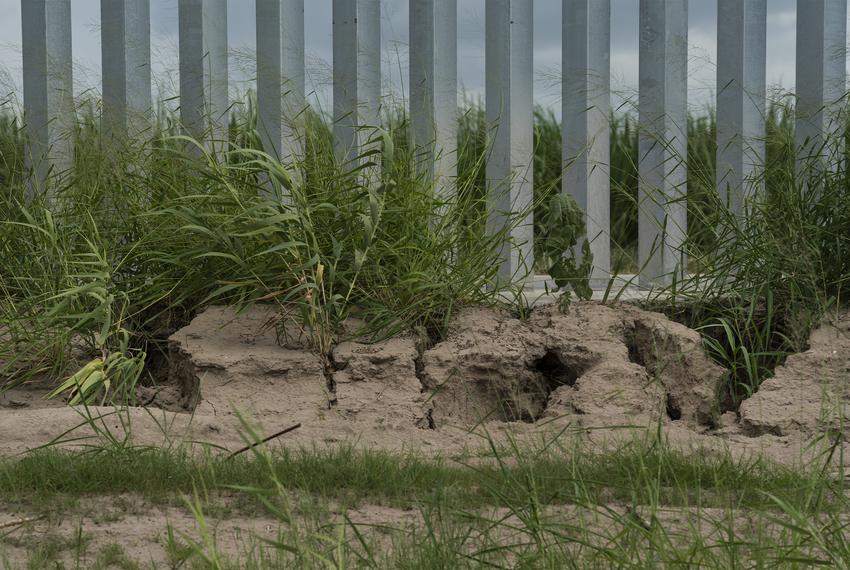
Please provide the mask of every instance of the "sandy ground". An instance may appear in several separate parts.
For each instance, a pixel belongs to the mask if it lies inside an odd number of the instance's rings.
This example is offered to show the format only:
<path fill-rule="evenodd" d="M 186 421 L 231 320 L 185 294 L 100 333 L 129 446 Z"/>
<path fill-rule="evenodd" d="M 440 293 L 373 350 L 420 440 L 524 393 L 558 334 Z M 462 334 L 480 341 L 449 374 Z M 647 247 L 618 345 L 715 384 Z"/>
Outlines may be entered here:
<path fill-rule="evenodd" d="M 373 344 L 351 340 L 338 344 L 326 359 L 313 352 L 295 326 L 281 324 L 270 308 L 259 306 L 237 316 L 228 308 L 212 307 L 171 337 L 168 378 L 161 386 L 142 388 L 140 396 L 149 406 L 117 410 L 111 407 L 71 408 L 43 399 L 47 386 L 35 384 L 10 391 L 0 396 L 0 454 L 11 456 L 49 443 L 72 447 L 100 444 L 109 437 L 139 445 L 208 446 L 221 453 L 244 446 L 244 420 L 262 436 L 300 422 L 301 427 L 269 445 L 305 446 L 342 444 L 450 456 L 473 454 L 486 447 L 486 438 L 536 446 L 557 437 L 566 447 L 577 442 L 597 451 L 659 426 L 674 447 L 706 453 L 761 454 L 788 465 L 809 464 L 830 442 L 847 434 L 850 369 L 850 314 L 838 315 L 813 332 L 807 352 L 791 356 L 735 414 L 717 410 L 715 393 L 726 372 L 705 356 L 698 333 L 657 314 L 626 305 L 611 307 L 592 302 L 575 304 L 565 316 L 552 307 L 539 308 L 525 321 L 494 310 L 466 309 L 457 317 L 444 341 L 437 342 L 413 333 Z M 164 562 L 165 550 L 152 549 L 168 525 L 190 535 L 196 522 L 185 509 L 135 505 L 121 514 L 81 513 L 75 518 L 42 520 L 14 530 L 14 535 L 32 537 L 72 532 L 81 527 L 93 534 L 88 547 L 95 553 L 117 537 L 131 559 Z M 245 535 L 277 533 L 273 520 L 227 517 L 216 523 L 217 535 L 235 549 Z M 26 551 L 28 537 L 6 542 L 12 559 Z M 402 520 L 411 515 L 375 509 L 377 519 Z M 23 514 L 0 510 L 0 525 Z"/>
<path fill-rule="evenodd" d="M 117 497 L 88 499 L 83 507 L 65 512 L 26 519 L 26 513 L 0 511 L 0 527 L 15 522 L 14 527 L 4 529 L 0 545 L 0 564 L 4 567 L 26 567 L 35 552 L 49 543 L 56 552 L 56 558 L 68 567 L 86 568 L 103 560 L 108 552 L 118 547 L 122 556 L 144 568 L 180 568 L 193 546 L 207 553 L 213 550 L 230 561 L 242 561 L 262 553 L 273 558 L 275 549 L 264 541 L 281 540 L 289 545 L 322 536 L 330 545 L 342 539 L 356 548 L 360 545 L 351 525 L 355 525 L 362 537 L 378 552 L 391 552 L 397 541 L 409 541 L 414 536 L 425 536 L 426 527 L 436 526 L 437 532 L 448 532 L 451 527 L 466 529 L 463 548 L 471 550 L 494 544 L 513 545 L 527 542 L 531 538 L 522 519 L 508 509 L 488 507 L 465 513 L 443 513 L 439 516 L 419 510 L 368 504 L 349 509 L 331 506 L 323 512 L 306 515 L 294 510 L 293 525 L 283 525 L 276 519 L 261 515 L 248 516 L 234 512 L 204 515 L 204 529 L 190 510 L 184 507 L 150 505 L 139 497 L 123 495 Z M 577 541 L 570 543 L 558 538 L 559 547 L 571 548 L 578 555 L 588 539 L 600 546 L 624 539 L 625 533 L 660 527 L 666 540 L 685 549 L 698 537 L 707 546 L 727 543 L 731 524 L 740 540 L 769 537 L 781 544 L 785 528 L 779 515 L 765 517 L 763 513 L 741 509 L 681 507 L 633 507 L 612 503 L 596 505 L 552 505 L 544 507 L 537 515 L 541 523 L 561 537 L 575 536 Z M 475 515 L 478 524 L 470 525 L 469 515 Z M 482 533 L 489 528 L 485 543 Z"/>
<path fill-rule="evenodd" d="M 136 563 L 156 568 L 173 568 L 182 547 L 190 543 L 202 544 L 204 539 L 197 522 L 189 509 L 177 506 L 154 506 L 137 497 L 121 496 L 119 497 L 87 498 L 79 508 L 41 516 L 23 512 L 0 512 L 0 525 L 27 521 L 4 530 L 0 548 L 0 560 L 9 565 L 25 564 L 36 551 L 48 543 L 59 550 L 58 558 L 71 567 L 79 563 L 82 568 L 90 567 L 111 545 L 119 545 L 125 556 Z M 226 516 L 209 518 L 210 535 L 221 550 L 235 557 L 242 555 L 245 548 L 258 538 L 276 539 L 280 528 L 279 523 L 272 518 L 261 516 L 243 516 L 229 512 Z"/>
<path fill-rule="evenodd" d="M 624 305 L 613 308 L 595 303 L 578 303 L 564 316 L 552 307 L 540 308 L 525 322 L 493 310 L 467 309 L 458 316 L 445 340 L 435 343 L 412 334 L 376 343 L 341 342 L 325 360 L 309 349 L 297 330 L 279 325 L 270 307 L 256 307 L 238 317 L 228 308 L 212 307 L 171 337 L 169 380 L 161 386 L 144 388 L 140 399 L 151 403 L 147 408 L 116 409 L 109 407 L 71 408 L 43 397 L 47 386 L 37 384 L 13 390 L 0 397 L 0 454 L 12 455 L 55 441 L 67 446 L 96 444 L 99 437 L 128 438 L 138 445 L 208 445 L 233 450 L 245 444 L 243 419 L 264 436 L 299 422 L 302 426 L 277 442 L 284 445 L 346 444 L 447 455 L 461 454 L 485 446 L 487 436 L 499 440 L 509 437 L 538 442 L 559 434 L 598 445 L 634 436 L 627 427 L 655 429 L 659 424 L 674 445 L 689 449 L 730 450 L 735 454 L 764 453 L 785 464 L 806 461 L 810 440 L 845 433 L 850 374 L 850 316 L 844 314 L 814 331 L 808 351 L 790 357 L 753 397 L 743 403 L 739 415 L 719 413 L 715 394 L 725 372 L 705 355 L 697 333 L 660 315 Z"/>

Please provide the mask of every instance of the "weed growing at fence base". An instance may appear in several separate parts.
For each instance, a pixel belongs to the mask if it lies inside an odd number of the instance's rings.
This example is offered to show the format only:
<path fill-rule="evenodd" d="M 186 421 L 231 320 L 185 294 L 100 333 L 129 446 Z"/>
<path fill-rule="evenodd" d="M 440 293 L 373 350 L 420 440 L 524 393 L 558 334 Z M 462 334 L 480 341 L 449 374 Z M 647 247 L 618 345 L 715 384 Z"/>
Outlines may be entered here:
<path fill-rule="evenodd" d="M 659 307 L 704 334 L 710 354 L 729 371 L 729 383 L 722 397 L 725 408 L 734 410 L 743 398 L 751 396 L 788 354 L 806 349 L 810 331 L 828 310 L 846 303 L 843 292 L 850 281 L 850 191 L 846 156 L 826 168 L 819 162 L 800 158 L 796 151 L 787 113 L 778 121 L 775 109 L 768 116 L 768 159 L 765 169 L 752 183 L 757 190 L 741 219 L 724 206 L 715 191 L 701 194 L 702 207 L 691 211 L 691 221 L 702 229 L 698 235 L 692 234 L 686 250 L 691 260 L 690 275 L 667 290 L 670 298 Z M 823 144 L 827 147 L 843 144 L 836 133 Z"/>

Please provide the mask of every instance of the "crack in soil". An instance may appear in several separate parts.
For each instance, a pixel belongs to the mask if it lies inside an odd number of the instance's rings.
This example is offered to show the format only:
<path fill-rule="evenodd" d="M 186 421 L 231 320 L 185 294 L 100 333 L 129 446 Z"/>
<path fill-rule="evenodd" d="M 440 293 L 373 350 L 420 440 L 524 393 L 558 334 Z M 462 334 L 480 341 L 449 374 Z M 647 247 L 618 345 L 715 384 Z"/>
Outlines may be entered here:
<path fill-rule="evenodd" d="M 347 362 L 341 365 L 334 360 L 333 348 L 329 353 L 321 356 L 321 362 L 322 372 L 325 379 L 328 396 L 328 410 L 337 405 L 338 401 L 336 394 L 337 390 L 336 381 L 333 375 L 347 367 Z"/>
<path fill-rule="evenodd" d="M 415 376 L 420 385 L 420 392 L 423 394 L 430 392 L 426 382 L 425 361 L 425 352 L 434 346 L 439 342 L 439 338 L 423 327 L 417 328 L 417 339 L 415 343 L 416 355 L 414 359 L 414 370 Z M 424 427 L 430 430 L 436 430 L 437 426 L 433 416 L 433 406 L 432 404 L 424 409 Z M 430 400 L 425 401 L 430 404 Z"/>

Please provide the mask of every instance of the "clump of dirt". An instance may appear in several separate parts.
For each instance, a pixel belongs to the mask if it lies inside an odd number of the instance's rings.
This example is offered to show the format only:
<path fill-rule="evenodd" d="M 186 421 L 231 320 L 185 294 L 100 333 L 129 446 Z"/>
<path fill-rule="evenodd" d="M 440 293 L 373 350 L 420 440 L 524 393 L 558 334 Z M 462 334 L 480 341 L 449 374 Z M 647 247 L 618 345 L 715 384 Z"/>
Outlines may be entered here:
<path fill-rule="evenodd" d="M 366 344 L 348 341 L 337 345 L 332 352 L 335 370 L 333 376 L 336 389 L 336 400 L 335 411 L 344 418 L 367 422 L 371 425 L 389 429 L 413 426 L 428 428 L 430 423 L 421 384 L 417 375 L 417 360 L 419 356 L 416 337 L 407 335 L 372 344 Z"/>
<path fill-rule="evenodd" d="M 306 343 L 289 336 L 282 346 L 279 332 L 275 327 L 275 309 L 265 306 L 256 306 L 238 314 L 230 307 L 210 307 L 169 338 L 170 381 L 180 387 L 184 407 L 202 415 L 229 415 L 237 412 L 255 417 L 286 411 L 294 421 L 310 421 L 328 409 L 331 398 L 327 388 L 322 362 Z"/>
<path fill-rule="evenodd" d="M 630 361 L 644 367 L 651 377 L 657 378 L 667 392 L 666 414 L 673 421 L 684 417 L 693 418 L 698 425 L 714 425 L 719 414 L 717 396 L 725 370 L 711 360 L 705 353 L 699 333 L 683 325 L 671 321 L 660 314 L 643 311 L 632 307 L 626 307 L 624 311 L 625 335 Z M 713 378 L 713 382 L 706 382 L 705 378 Z"/>
<path fill-rule="evenodd" d="M 445 340 L 426 350 L 422 356 L 422 384 L 429 396 L 430 416 L 437 428 L 446 424 L 471 425 L 487 420 L 512 421 L 523 420 L 532 421 L 541 415 L 548 395 L 544 374 L 535 367 L 547 355 L 547 347 L 540 342 L 539 336 L 527 323 L 513 318 L 505 312 L 476 308 L 463 311 L 451 325 Z"/>
<path fill-rule="evenodd" d="M 432 392 L 433 416 L 436 423 L 473 423 L 491 419 L 506 421 L 534 421 L 542 417 L 573 416 L 573 420 L 584 425 L 642 422 L 658 418 L 661 411 L 675 408 L 669 419 L 681 420 L 694 427 L 709 425 L 712 415 L 714 394 L 724 371 L 711 362 L 703 352 L 697 333 L 671 322 L 661 315 L 624 307 L 613 308 L 594 303 L 577 303 L 564 315 L 551 306 L 535 310 L 528 321 L 521 321 L 506 314 L 484 309 L 471 309 L 461 313 L 450 329 L 446 339 L 424 353 L 424 385 Z M 630 358 L 630 348 L 640 352 L 646 365 L 635 362 Z"/>
<path fill-rule="evenodd" d="M 762 382 L 757 392 L 740 405 L 740 423 L 744 433 L 753 436 L 767 434 L 783 436 L 799 432 L 807 436 L 812 436 L 825 431 L 850 435 L 850 313 L 844 313 L 815 329 L 809 338 L 809 349 L 804 352 L 788 356 L 784 364 L 775 369 L 773 377 Z"/>
<path fill-rule="evenodd" d="M 630 307 L 613 308 L 594 303 L 578 303 L 565 315 L 550 306 L 536 310 L 526 322 L 497 309 L 471 308 L 459 312 L 442 341 L 423 343 L 411 334 L 373 343 L 348 341 L 335 346 L 327 359 L 319 356 L 303 341 L 281 345 L 279 333 L 271 325 L 275 317 L 272 308 L 256 306 L 237 315 L 231 308 L 211 307 L 170 337 L 170 379 L 180 390 L 180 404 L 198 414 L 230 414 L 234 409 L 251 415 L 281 414 L 295 421 L 341 421 L 374 429 L 468 427 L 491 421 L 532 423 L 542 418 L 565 417 L 583 425 L 609 425 L 657 420 L 680 421 L 694 428 L 710 425 L 713 396 L 724 371 L 710 362 L 701 349 L 698 334 L 657 314 Z"/>
<path fill-rule="evenodd" d="M 717 397 L 720 413 L 737 412 L 742 401 L 751 395 L 751 385 L 760 383 L 773 375 L 774 370 L 783 364 L 788 355 L 808 349 L 808 338 L 812 329 L 811 315 L 805 312 L 791 312 L 775 311 L 765 302 L 740 307 L 732 299 L 715 299 L 708 308 L 701 302 L 691 302 L 684 300 L 671 304 L 656 300 L 642 306 L 646 308 L 654 306 L 672 320 L 690 328 L 699 328 L 704 341 L 709 341 L 719 348 L 712 353 L 716 363 L 726 367 L 730 366 L 729 358 L 733 359 L 734 370 L 730 370 L 728 381 L 724 382 Z M 750 377 L 752 364 L 755 359 L 758 378 Z M 723 317 L 707 318 L 712 314 L 717 315 L 721 310 Z M 747 346 L 748 351 L 739 350 Z"/>
<path fill-rule="evenodd" d="M 66 406 L 59 398 L 46 399 L 45 395 L 53 390 L 57 384 L 47 376 L 41 375 L 23 384 L 3 388 L 0 392 L 0 409 L 17 410 L 32 410 L 46 408 L 61 408 Z"/>

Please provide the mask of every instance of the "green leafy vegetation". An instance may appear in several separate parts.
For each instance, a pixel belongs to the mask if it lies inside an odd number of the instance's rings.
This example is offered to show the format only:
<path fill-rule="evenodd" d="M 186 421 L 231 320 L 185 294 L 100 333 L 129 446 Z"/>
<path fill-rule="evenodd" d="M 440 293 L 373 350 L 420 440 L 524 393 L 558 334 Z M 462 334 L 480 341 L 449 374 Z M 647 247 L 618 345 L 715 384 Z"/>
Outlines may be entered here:
<path fill-rule="evenodd" d="M 751 507 L 772 505 L 765 492 L 778 496 L 789 503 L 805 508 L 800 491 L 811 485 L 814 474 L 798 472 L 761 459 L 736 460 L 727 454 L 716 457 L 684 454 L 658 442 L 635 440 L 600 453 L 581 446 L 563 448 L 557 443 L 549 449 L 501 449 L 476 457 L 441 458 L 346 447 L 311 449 L 279 449 L 269 455 L 227 458 L 219 455 L 156 448 L 108 447 L 83 453 L 60 451 L 51 447 L 20 458 L 0 461 L 0 495 L 45 507 L 64 498 L 98 494 L 138 493 L 154 500 L 171 500 L 198 487 L 217 489 L 253 487 L 269 488 L 275 480 L 285 482 L 285 488 L 344 503 L 368 502 L 408 508 L 440 497 L 461 508 L 509 504 L 509 496 L 495 502 L 491 491 L 501 481 L 535 479 L 538 491 L 553 504 L 570 503 L 580 497 L 601 500 L 635 500 L 642 503 L 653 499 L 644 486 L 657 482 L 667 504 L 695 504 L 683 490 L 698 487 L 703 491 L 696 503 L 704 507 L 724 505 L 733 494 L 738 505 Z M 817 483 L 828 493 L 831 483 L 826 479 Z"/>
<path fill-rule="evenodd" d="M 506 292 L 495 289 L 499 246 L 528 213 L 534 213 L 536 271 L 548 274 L 559 289 L 562 310 L 591 295 L 588 278 L 592 260 L 578 207 L 562 192 L 562 127 L 550 110 L 534 109 L 534 201 L 497 235 L 485 236 L 488 123 L 481 101 L 465 101 L 461 110 L 456 193 L 446 198 L 417 170 L 403 107 L 387 108 L 383 126 L 363 132 L 370 139 L 358 156 L 343 164 L 335 157 L 331 124 L 320 112 L 306 112 L 302 158 L 285 165 L 260 149 L 255 102 L 251 93 L 234 105 L 223 153 L 183 136 L 175 116 L 162 105 L 150 131 L 135 141 L 108 140 L 100 128 L 100 101 L 88 99 L 78 102 L 74 166 L 53 189 L 33 188 L 28 183 L 20 118 L 0 114 L 0 390 L 41 377 L 54 382 L 50 395 L 81 407 L 81 422 L 113 445 L 90 446 L 66 433 L 83 451 L 46 446 L 20 456 L 0 458 L 0 496 L 7 508 L 2 514 L 30 513 L 56 527 L 103 505 L 139 497 L 150 508 L 189 517 L 194 533 L 180 532 L 166 520 L 162 544 L 170 568 L 335 568 L 452 569 L 473 568 L 850 568 L 844 438 L 831 432 L 809 443 L 794 466 L 709 448 L 685 452 L 665 441 L 663 429 L 599 445 L 592 430 L 569 430 L 550 442 L 489 444 L 477 452 L 445 458 L 351 447 L 269 449 L 260 445 L 229 459 L 217 449 L 134 447 L 91 419 L 86 406 L 121 404 L 105 414 L 130 429 L 120 415 L 165 358 L 168 336 L 208 305 L 273 304 L 282 322 L 299 325 L 326 366 L 333 346 L 355 322 L 366 336 L 378 338 L 413 329 L 432 340 L 442 338 L 455 311 L 465 305 L 504 305 Z M 830 134 L 824 146 L 841 149 L 833 167 L 802 159 L 793 142 L 793 107 L 778 100 L 767 107 L 766 168 L 752 181 L 758 190 L 741 219 L 722 204 L 715 187 L 717 122 L 711 111 L 688 119 L 687 177 L 687 275 L 653 294 L 648 304 L 700 331 L 708 353 L 729 372 L 716 408 L 734 412 L 789 354 L 805 349 L 810 330 L 832 309 L 845 306 L 850 269 L 850 128 Z M 15 568 L 5 550 L 26 550 L 25 568 L 147 568 L 152 566 L 119 544 L 95 545 L 90 529 L 78 523 L 72 537 L 32 532 L 35 521 L 0 522 L 0 567 Z M 633 113 L 619 111 L 610 118 L 612 271 L 637 272 L 639 130 Z M 273 532 L 240 536 L 235 548 L 217 535 L 214 521 L 241 515 L 268 519 Z M 358 524 L 352 513 L 373 506 L 398 519 Z M 520 316 L 532 310 L 520 286 L 507 289 Z"/>
<path fill-rule="evenodd" d="M 710 352 L 729 370 L 729 382 L 721 404 L 731 409 L 753 392 L 789 354 L 806 349 L 810 331 L 828 311 L 846 303 L 843 293 L 850 279 L 850 199 L 850 181 L 846 167 L 846 146 L 835 165 L 825 169 L 819 161 L 802 158 L 803 153 L 795 153 L 790 112 L 773 106 L 768 114 L 767 165 L 753 182 L 760 190 L 748 205 L 745 219 L 732 215 L 715 192 L 700 193 L 700 207 L 689 207 L 691 227 L 701 228 L 690 235 L 687 253 L 690 259 L 689 276 L 669 289 L 669 299 L 657 304 L 662 310 L 702 332 Z M 845 133 L 835 133 L 824 142 L 825 148 L 840 146 Z"/>

